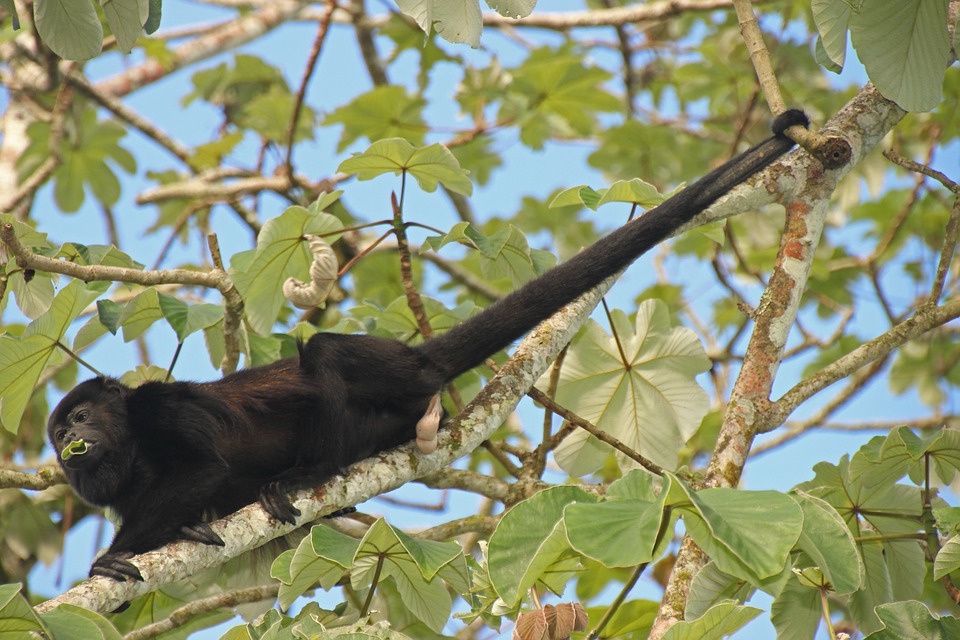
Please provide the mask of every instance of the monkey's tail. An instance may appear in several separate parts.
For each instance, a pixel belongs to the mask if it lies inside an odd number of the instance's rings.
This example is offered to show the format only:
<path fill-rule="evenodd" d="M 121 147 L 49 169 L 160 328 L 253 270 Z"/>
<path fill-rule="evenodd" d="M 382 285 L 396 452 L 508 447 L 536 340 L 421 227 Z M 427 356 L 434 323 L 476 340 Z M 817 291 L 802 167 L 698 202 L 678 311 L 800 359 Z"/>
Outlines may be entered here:
<path fill-rule="evenodd" d="M 793 147 L 794 142 L 783 134 L 792 125 L 808 126 L 809 120 L 801 110 L 789 110 L 776 118 L 771 126 L 774 135 L 733 158 L 637 219 L 623 226 L 489 307 L 443 334 L 420 345 L 419 349 L 440 367 L 448 380 L 480 364 L 488 357 L 517 340 L 568 303 L 625 267 L 754 173 L 768 166 Z"/>

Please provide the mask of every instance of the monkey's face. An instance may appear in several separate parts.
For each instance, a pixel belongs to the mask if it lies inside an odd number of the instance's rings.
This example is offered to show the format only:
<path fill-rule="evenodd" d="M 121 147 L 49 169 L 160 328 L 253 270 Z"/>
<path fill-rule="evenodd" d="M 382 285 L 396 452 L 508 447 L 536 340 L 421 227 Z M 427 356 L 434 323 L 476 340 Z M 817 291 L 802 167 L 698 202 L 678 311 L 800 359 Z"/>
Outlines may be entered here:
<path fill-rule="evenodd" d="M 131 454 L 127 447 L 129 439 L 126 408 L 123 396 L 127 388 L 114 379 L 96 378 L 82 383 L 69 392 L 53 411 L 48 422 L 48 437 L 58 456 L 58 460 L 68 474 L 84 470 L 95 473 L 95 466 L 111 453 Z"/>

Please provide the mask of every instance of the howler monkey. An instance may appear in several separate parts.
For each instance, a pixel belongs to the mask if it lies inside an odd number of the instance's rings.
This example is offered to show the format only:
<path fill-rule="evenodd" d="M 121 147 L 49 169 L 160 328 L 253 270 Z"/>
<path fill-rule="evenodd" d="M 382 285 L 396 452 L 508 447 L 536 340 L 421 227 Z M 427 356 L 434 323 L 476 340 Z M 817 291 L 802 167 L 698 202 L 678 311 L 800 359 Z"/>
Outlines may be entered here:
<path fill-rule="evenodd" d="M 132 389 L 114 379 L 100 377 L 78 384 L 60 403 L 49 418 L 48 435 L 72 486 L 83 499 L 95 505 L 113 508 L 120 517 L 120 527 L 108 551 L 94 563 L 89 573 L 118 579 L 143 579 L 128 558 L 180 538 L 219 545 L 224 543 L 206 523 L 257 500 L 275 519 L 292 524 L 298 514 L 288 496 L 291 491 L 320 484 L 352 463 L 415 438 L 421 417 L 438 418 L 436 397 L 443 385 L 516 340 L 572 300 L 629 264 L 753 173 L 769 165 L 794 145 L 783 133 L 789 126 L 809 124 L 804 113 L 792 109 L 773 120 L 773 136 L 730 160 L 636 220 L 629 223 L 444 334 L 416 346 L 374 336 L 318 333 L 301 347 L 299 357 L 237 372 L 214 382 L 149 382 Z"/>

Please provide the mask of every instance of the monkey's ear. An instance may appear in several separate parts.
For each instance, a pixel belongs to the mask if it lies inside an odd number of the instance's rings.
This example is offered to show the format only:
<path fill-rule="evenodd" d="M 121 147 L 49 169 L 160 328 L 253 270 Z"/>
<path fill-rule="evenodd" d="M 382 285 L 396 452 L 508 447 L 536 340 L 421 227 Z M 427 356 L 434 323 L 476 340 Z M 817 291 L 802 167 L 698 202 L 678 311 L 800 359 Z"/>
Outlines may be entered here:
<path fill-rule="evenodd" d="M 102 386 L 104 390 L 118 395 L 122 398 L 125 398 L 132 390 L 117 379 L 108 377 L 102 377 Z"/>

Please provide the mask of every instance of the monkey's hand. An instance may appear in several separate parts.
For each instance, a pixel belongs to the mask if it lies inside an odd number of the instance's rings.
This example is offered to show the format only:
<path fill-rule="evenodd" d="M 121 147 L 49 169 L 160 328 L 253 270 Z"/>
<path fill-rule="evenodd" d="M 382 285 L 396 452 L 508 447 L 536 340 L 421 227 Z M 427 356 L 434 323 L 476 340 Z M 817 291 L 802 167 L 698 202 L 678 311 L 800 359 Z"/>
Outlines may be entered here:
<path fill-rule="evenodd" d="M 221 537 L 213 531 L 211 527 L 205 523 L 198 523 L 194 525 L 186 525 L 180 528 L 180 534 L 184 540 L 199 542 L 204 544 L 223 547 L 225 544 Z"/>
<path fill-rule="evenodd" d="M 286 485 L 283 481 L 275 480 L 265 484 L 260 488 L 258 501 L 265 510 L 273 517 L 277 520 L 286 524 L 295 524 L 296 517 L 300 516 L 301 512 L 293 506 L 288 494 L 288 490 Z"/>
<path fill-rule="evenodd" d="M 101 576 L 113 579 L 119 581 L 124 581 L 128 578 L 143 582 L 143 578 L 138 568 L 128 560 L 135 555 L 132 551 L 121 551 L 119 552 L 109 552 L 105 553 L 94 562 L 89 573 L 90 577 L 97 576 Z"/>

